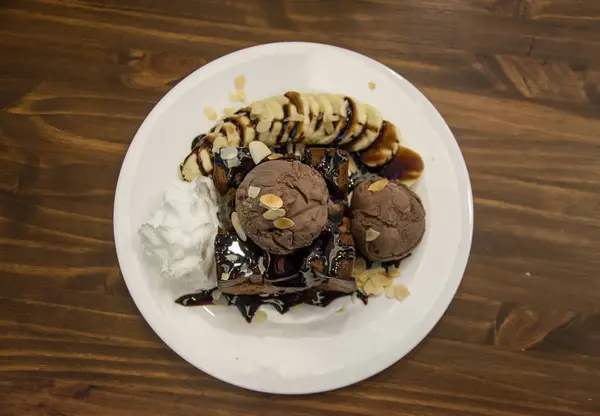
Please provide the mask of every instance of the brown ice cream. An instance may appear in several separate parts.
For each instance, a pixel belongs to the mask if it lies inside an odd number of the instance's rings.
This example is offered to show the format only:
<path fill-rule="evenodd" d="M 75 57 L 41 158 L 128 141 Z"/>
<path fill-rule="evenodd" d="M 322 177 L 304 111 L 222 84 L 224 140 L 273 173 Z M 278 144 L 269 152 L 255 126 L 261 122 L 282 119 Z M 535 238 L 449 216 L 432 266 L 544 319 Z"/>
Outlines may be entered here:
<path fill-rule="evenodd" d="M 370 186 L 381 178 L 361 182 L 355 189 L 351 203 L 351 229 L 356 244 L 360 251 L 369 261 L 383 261 L 398 260 L 408 256 L 421 241 L 425 231 L 425 210 L 419 197 L 407 187 L 398 181 L 390 181 L 380 190 L 369 190 Z"/>
<path fill-rule="evenodd" d="M 296 161 L 276 160 L 262 163 L 247 174 L 236 192 L 236 209 L 243 230 L 259 247 L 273 254 L 287 254 L 299 248 L 310 245 L 323 231 L 327 223 L 329 194 L 324 180 L 314 168 Z M 274 195 L 282 200 L 283 204 L 280 209 L 281 219 L 268 219 L 263 216 L 269 210 L 261 201 L 261 196 Z M 287 227 L 292 224 L 289 228 L 281 229 L 280 223 Z"/>

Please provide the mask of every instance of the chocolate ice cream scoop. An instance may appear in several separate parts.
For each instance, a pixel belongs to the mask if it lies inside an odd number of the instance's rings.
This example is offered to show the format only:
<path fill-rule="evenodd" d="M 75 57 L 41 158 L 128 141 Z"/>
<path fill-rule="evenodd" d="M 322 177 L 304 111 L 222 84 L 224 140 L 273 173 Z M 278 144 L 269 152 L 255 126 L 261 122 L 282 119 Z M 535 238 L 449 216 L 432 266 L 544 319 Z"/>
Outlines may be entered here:
<path fill-rule="evenodd" d="M 287 254 L 299 248 L 310 245 L 323 231 L 327 223 L 329 194 L 324 180 L 314 168 L 296 161 L 276 160 L 262 163 L 247 174 L 236 192 L 236 210 L 241 226 L 247 235 L 262 249 L 275 254 Z"/>
<path fill-rule="evenodd" d="M 356 244 L 360 251 L 369 261 L 385 261 L 398 260 L 408 256 L 421 241 L 425 231 L 425 212 L 422 202 L 418 196 L 407 187 L 398 181 L 389 181 L 379 178 L 362 182 L 355 188 L 351 202 L 351 229 Z"/>

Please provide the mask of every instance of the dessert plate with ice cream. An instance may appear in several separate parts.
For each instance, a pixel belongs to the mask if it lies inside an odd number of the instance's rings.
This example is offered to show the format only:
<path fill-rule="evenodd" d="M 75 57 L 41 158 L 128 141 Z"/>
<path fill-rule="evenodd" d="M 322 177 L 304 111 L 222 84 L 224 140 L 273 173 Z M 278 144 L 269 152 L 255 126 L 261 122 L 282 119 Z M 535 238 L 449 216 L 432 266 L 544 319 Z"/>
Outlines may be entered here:
<path fill-rule="evenodd" d="M 172 89 L 157 105 L 139 129 L 126 155 L 117 186 L 114 216 L 115 239 L 120 266 L 134 301 L 155 332 L 178 354 L 196 367 L 226 382 L 253 390 L 285 394 L 313 393 L 338 388 L 363 380 L 396 362 L 420 342 L 444 313 L 462 278 L 470 249 L 473 221 L 471 189 L 464 161 L 452 133 L 430 102 L 404 78 L 374 60 L 344 49 L 309 43 L 279 43 L 244 49 L 219 59 L 197 70 Z"/>

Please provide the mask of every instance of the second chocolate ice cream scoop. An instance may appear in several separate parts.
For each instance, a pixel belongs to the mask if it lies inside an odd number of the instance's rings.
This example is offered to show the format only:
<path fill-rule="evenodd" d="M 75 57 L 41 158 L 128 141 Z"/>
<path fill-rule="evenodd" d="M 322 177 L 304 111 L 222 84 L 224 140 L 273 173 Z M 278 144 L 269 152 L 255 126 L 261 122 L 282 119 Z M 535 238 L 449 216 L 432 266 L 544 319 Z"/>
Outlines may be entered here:
<path fill-rule="evenodd" d="M 355 189 L 351 201 L 351 229 L 355 239 L 355 243 L 364 257 L 371 261 L 387 261 L 398 260 L 408 256 L 421 241 L 425 231 L 425 211 L 420 197 L 399 181 L 389 181 L 381 178 L 361 182 Z"/>

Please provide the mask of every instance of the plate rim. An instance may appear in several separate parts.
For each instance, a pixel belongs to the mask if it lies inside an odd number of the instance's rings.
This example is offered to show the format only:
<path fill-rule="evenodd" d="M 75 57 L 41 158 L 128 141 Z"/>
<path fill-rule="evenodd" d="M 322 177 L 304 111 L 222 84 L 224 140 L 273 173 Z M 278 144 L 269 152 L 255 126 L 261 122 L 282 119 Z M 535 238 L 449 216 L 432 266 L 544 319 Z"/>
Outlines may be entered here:
<path fill-rule="evenodd" d="M 423 93 L 401 75 L 375 59 L 348 49 L 326 44 L 307 42 L 277 42 L 257 45 L 237 50 L 213 60 L 189 74 L 167 92 L 154 106 L 136 132 L 123 159 L 116 186 L 113 210 L 113 231 L 116 252 L 120 270 L 131 297 L 140 313 L 156 335 L 172 350 L 191 365 L 203 372 L 219 380 L 238 387 L 254 391 L 279 394 L 311 394 L 340 389 L 367 379 L 379 373 L 402 359 L 426 338 L 445 313 L 453 299 L 464 276 L 471 250 L 474 225 L 474 216 L 472 188 L 465 160 L 457 141 L 445 120 L 436 108 Z M 142 300 L 141 291 L 136 291 L 132 280 L 128 280 L 123 265 L 128 262 L 124 257 L 124 247 L 126 243 L 118 234 L 125 221 L 124 204 L 126 195 L 123 191 L 135 172 L 131 160 L 142 145 L 145 132 L 151 127 L 157 115 L 185 90 L 187 84 L 191 85 L 211 68 L 242 55 L 268 50 L 275 53 L 282 48 L 333 50 L 356 58 L 387 72 L 398 80 L 405 81 L 408 88 L 421 97 L 424 108 L 440 121 L 443 133 L 440 137 L 450 155 L 460 193 L 465 195 L 459 199 L 464 207 L 460 207 L 461 217 L 466 213 L 466 229 L 461 230 L 460 248 L 456 254 L 452 273 L 445 283 L 436 303 L 423 315 L 421 323 L 422 330 L 409 345 L 383 360 L 370 370 L 328 387 L 296 390 L 292 388 L 283 388 L 279 390 L 265 389 L 262 385 L 251 386 L 208 371 L 195 363 L 191 357 L 160 334 L 158 323 L 153 320 L 146 302 Z"/>

